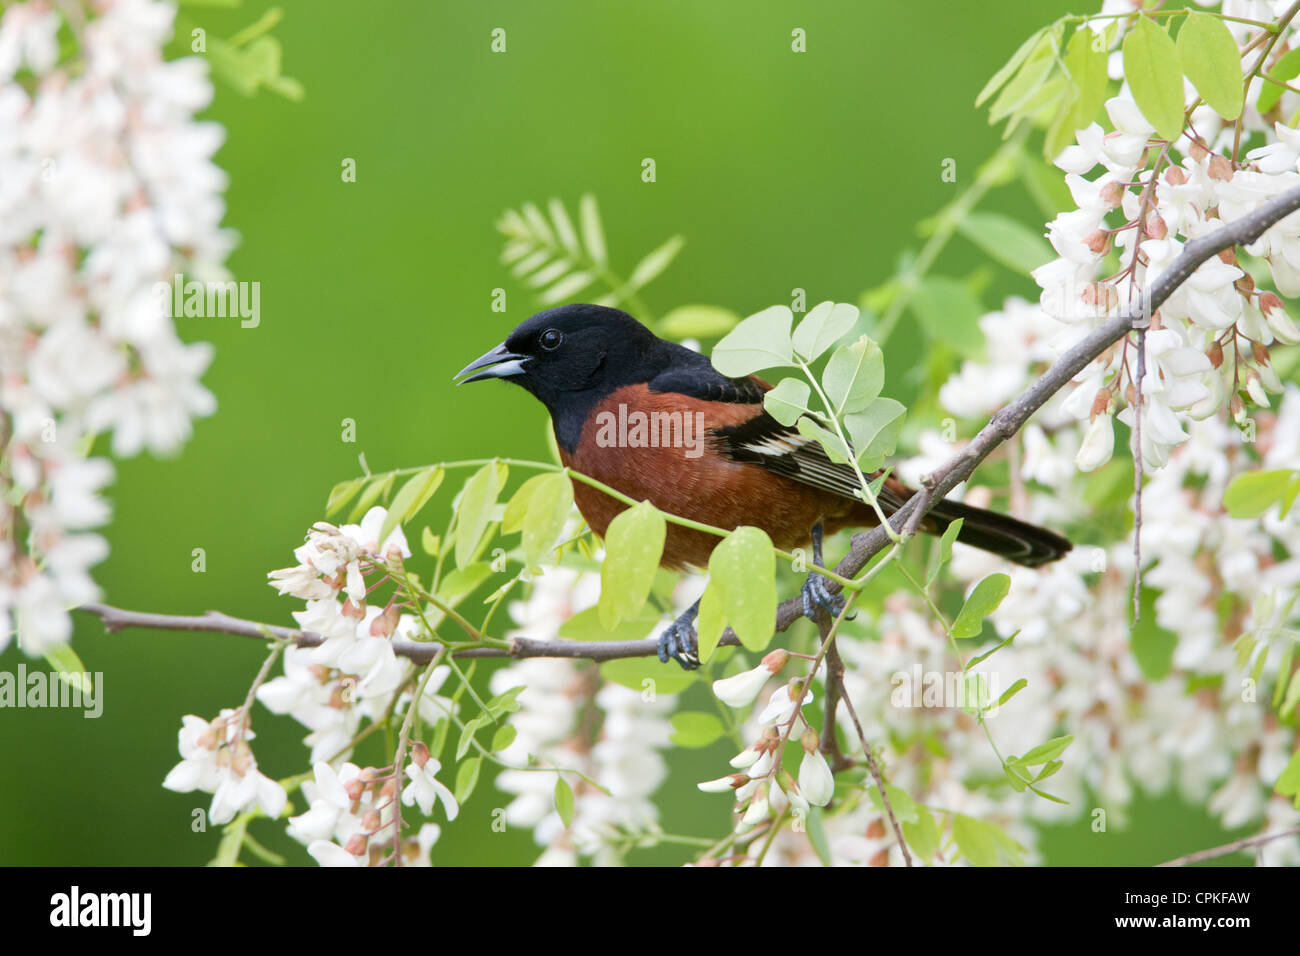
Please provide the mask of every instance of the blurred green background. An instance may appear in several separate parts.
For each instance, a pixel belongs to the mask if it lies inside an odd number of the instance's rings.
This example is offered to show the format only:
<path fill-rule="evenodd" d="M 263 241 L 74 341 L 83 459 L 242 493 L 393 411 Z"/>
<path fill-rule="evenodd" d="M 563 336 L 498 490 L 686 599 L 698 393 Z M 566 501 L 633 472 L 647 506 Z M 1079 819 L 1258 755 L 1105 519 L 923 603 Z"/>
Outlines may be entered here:
<path fill-rule="evenodd" d="M 665 0 L 633 2 L 287 2 L 275 34 L 284 45 L 284 72 L 306 86 L 299 104 L 267 92 L 248 98 L 220 84 L 209 116 L 228 130 L 218 161 L 230 174 L 227 223 L 243 235 L 230 264 L 238 279 L 261 282 L 261 327 L 247 330 L 231 319 L 180 319 L 181 337 L 216 343 L 216 361 L 204 380 L 220 403 L 177 459 L 119 462 L 109 558 L 96 572 L 108 601 L 127 608 L 190 614 L 210 609 L 286 625 L 299 603 L 265 586 L 266 571 L 287 565 L 335 482 L 357 475 L 359 451 L 375 470 L 477 456 L 546 457 L 545 410 L 515 390 L 492 384 L 455 392 L 450 376 L 537 308 L 499 262 L 502 241 L 493 224 L 505 208 L 558 196 L 572 209 L 583 192 L 599 197 L 614 266 L 625 273 L 646 252 L 678 231 L 688 242 L 671 269 L 642 293 L 658 314 L 686 302 L 718 303 L 746 315 L 806 288 L 809 301 L 852 301 L 892 273 L 902 250 L 919 246 L 915 225 L 953 197 L 1000 141 L 972 101 L 981 85 L 1031 31 L 1073 6 L 1056 0 L 915 4 Z M 200 864 L 213 856 L 219 833 L 191 833 L 190 812 L 208 798 L 163 791 L 183 713 L 210 716 L 241 701 L 264 650 L 235 637 L 133 631 L 107 637 L 98 621 L 79 615 L 74 645 L 89 669 L 106 674 L 105 715 L 97 721 L 54 710 L 3 713 L 5 787 L 0 788 L 0 862 L 8 864 Z M 1099 838 L 1081 823 L 1044 832 L 1048 863 L 1150 863 L 1222 841 L 1202 811 L 1167 800 L 1134 808 L 1131 828 Z M 723 832 L 725 800 L 703 821 L 694 781 L 715 775 L 721 751 L 674 751 L 664 826 L 691 835 Z M 495 833 L 461 823 L 446 832 L 434 856 L 444 864 L 529 863 L 539 852 L 528 832 Z M 302 727 L 258 709 L 259 763 L 273 777 L 303 769 Z M 909 370 L 925 358 L 905 320 L 886 355 L 892 393 L 907 402 L 917 396 Z M 215 37 L 230 37 L 271 5 L 253 0 L 232 11 L 186 6 L 184 14 Z M 1043 219 L 1021 192 L 1001 189 L 990 206 L 1037 227 Z M 964 275 L 983 261 L 974 247 L 957 238 L 940 261 L 947 274 Z M 990 308 L 1012 291 L 1035 296 L 1032 284 L 999 270 L 983 301 Z M 254 832 L 298 864 L 311 862 L 303 850 L 263 823 Z M 463 812 L 484 819 L 508 798 L 483 785 Z M 678 850 L 632 855 L 633 862 L 681 862 Z M 506 29 L 507 53 L 490 52 L 490 31 Z M 495 287 L 509 292 L 505 315 L 489 309 Z M 656 159 L 657 182 L 641 182 L 642 158 Z M 807 53 L 791 52 L 793 28 L 806 30 Z M 956 160 L 957 184 L 940 181 L 944 159 Z M 206 549 L 206 573 L 191 571 L 192 549 Z M 356 443 L 341 441 L 342 419 L 356 420 Z M 343 159 L 356 160 L 357 182 L 341 181 Z M 24 659 L 11 647 L 0 666 L 11 671 Z M 175 55 L 188 51 L 188 34 L 173 43 Z"/>

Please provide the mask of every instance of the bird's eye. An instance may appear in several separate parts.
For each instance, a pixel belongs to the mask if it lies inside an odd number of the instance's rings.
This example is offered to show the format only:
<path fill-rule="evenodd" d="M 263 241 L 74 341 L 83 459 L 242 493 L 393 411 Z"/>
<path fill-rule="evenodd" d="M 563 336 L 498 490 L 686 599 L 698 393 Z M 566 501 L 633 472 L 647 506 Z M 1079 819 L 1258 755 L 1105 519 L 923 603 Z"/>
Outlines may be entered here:
<path fill-rule="evenodd" d="M 558 348 L 563 339 L 563 335 L 559 330 L 552 328 L 544 331 L 540 336 L 538 341 L 542 348 L 549 351 Z"/>

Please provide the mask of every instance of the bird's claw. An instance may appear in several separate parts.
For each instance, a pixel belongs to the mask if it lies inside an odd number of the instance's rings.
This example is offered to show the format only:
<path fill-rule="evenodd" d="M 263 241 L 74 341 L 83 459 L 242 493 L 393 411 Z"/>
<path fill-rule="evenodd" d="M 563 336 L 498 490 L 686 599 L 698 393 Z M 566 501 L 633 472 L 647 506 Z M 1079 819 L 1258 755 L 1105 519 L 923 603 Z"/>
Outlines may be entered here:
<path fill-rule="evenodd" d="M 657 645 L 659 661 L 666 663 L 670 658 L 674 660 L 685 670 L 693 670 L 699 668 L 698 646 L 693 621 L 684 615 L 676 620 L 659 635 Z"/>
<path fill-rule="evenodd" d="M 827 584 L 827 579 L 814 572 L 809 574 L 801 590 L 804 617 L 816 621 L 819 610 L 825 610 L 833 620 L 839 616 L 845 606 L 845 599 L 842 593 L 831 591 Z M 857 615 L 855 611 L 847 617 L 851 620 Z"/>

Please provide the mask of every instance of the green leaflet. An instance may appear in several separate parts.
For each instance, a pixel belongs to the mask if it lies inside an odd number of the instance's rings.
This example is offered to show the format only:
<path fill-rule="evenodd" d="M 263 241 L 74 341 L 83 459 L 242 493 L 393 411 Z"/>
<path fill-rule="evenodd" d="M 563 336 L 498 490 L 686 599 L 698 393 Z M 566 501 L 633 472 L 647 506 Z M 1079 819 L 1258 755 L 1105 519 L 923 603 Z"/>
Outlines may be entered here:
<path fill-rule="evenodd" d="M 1240 55 L 1236 43 L 1226 25 L 1217 17 L 1205 13 L 1195 12 L 1187 17 L 1179 32 L 1176 47 L 1181 69 L 1207 104 L 1226 120 L 1235 120 L 1242 113 L 1244 92 Z"/>
<path fill-rule="evenodd" d="M 978 299 L 964 283 L 945 276 L 927 276 L 911 298 L 909 306 L 920 322 L 929 339 L 951 345 L 965 357 L 978 357 L 984 352 L 985 340 L 977 322 L 984 312 Z"/>
<path fill-rule="evenodd" d="M 692 338 L 716 338 L 724 335 L 736 326 L 740 319 L 739 315 L 733 311 L 722 307 L 701 304 L 680 306 L 672 310 L 660 320 L 657 330 L 661 336 L 677 339 Z"/>
<path fill-rule="evenodd" d="M 441 467 L 431 466 L 408 480 L 394 497 L 385 517 L 379 536 L 381 545 L 395 528 L 418 513 L 437 490 L 443 480 L 444 472 Z"/>
<path fill-rule="evenodd" d="M 498 462 L 489 462 L 478 470 L 465 484 L 456 509 L 457 523 L 455 546 L 456 563 L 460 568 L 474 560 L 508 472 L 506 466 Z"/>
<path fill-rule="evenodd" d="M 893 454 L 896 449 L 906 410 L 902 404 L 890 398 L 878 398 L 863 410 L 845 416 L 844 422 L 861 468 L 866 473 L 874 472 L 883 466 L 885 458 Z"/>
<path fill-rule="evenodd" d="M 811 392 L 809 384 L 804 380 L 792 377 L 783 379 L 771 390 L 764 395 L 764 408 L 774 418 L 783 425 L 793 425 L 799 417 L 809 411 L 808 404 Z"/>
<path fill-rule="evenodd" d="M 1288 50 L 1266 75 L 1281 83 L 1286 83 L 1300 75 L 1300 49 Z M 1283 87 L 1276 84 L 1265 82 L 1261 86 L 1256 106 L 1259 112 L 1265 113 L 1272 109 L 1285 91 Z"/>
<path fill-rule="evenodd" d="M 543 480 L 537 484 L 530 498 L 522 526 L 522 545 L 526 564 L 530 567 L 536 564 L 551 550 L 562 531 L 574 501 L 572 484 L 567 474 L 556 472 L 541 476 Z"/>
<path fill-rule="evenodd" d="M 709 583 L 702 598 L 697 627 L 700 660 L 707 660 L 712 654 L 725 627 L 730 625 L 744 647 L 752 651 L 764 650 L 774 634 L 777 599 L 775 583 L 775 555 L 770 538 L 761 529 L 745 526 L 731 533 L 714 549 L 709 562 Z"/>
<path fill-rule="evenodd" d="M 666 533 L 666 522 L 662 513 L 646 500 L 616 515 L 606 531 L 606 557 L 601 569 L 601 595 L 598 604 L 600 623 L 609 630 L 622 621 L 639 616 L 649 594 L 662 554 Z"/>
<path fill-rule="evenodd" d="M 813 361 L 830 348 L 856 324 L 860 310 L 850 304 L 827 301 L 819 304 L 810 310 L 794 332 L 792 343 L 796 352 L 808 362 Z"/>
<path fill-rule="evenodd" d="M 975 106 L 980 108 L 987 99 L 1007 82 L 1015 71 L 1027 60 L 1031 52 L 1035 52 L 1040 40 L 1047 31 L 1049 27 L 1042 27 L 1024 41 L 1011 57 L 986 83 L 975 100 Z"/>
<path fill-rule="evenodd" d="M 556 785 L 554 791 L 554 800 L 555 808 L 566 828 L 572 825 L 574 809 L 574 796 L 570 785 L 561 777 L 557 777 Z"/>
<path fill-rule="evenodd" d="M 1108 54 L 1105 46 L 1100 46 L 1094 42 L 1096 34 L 1088 27 L 1082 27 L 1076 31 L 1067 47 L 1065 65 L 1070 75 L 1074 96 L 1068 115 L 1071 140 L 1075 131 L 1087 127 L 1095 118 L 1105 99 L 1108 81 L 1107 71 Z"/>
<path fill-rule="evenodd" d="M 363 477 L 345 481 L 335 485 L 329 495 L 326 507 L 326 516 L 330 517 L 351 501 L 367 482 L 367 478 Z"/>
<path fill-rule="evenodd" d="M 835 350 L 828 361 L 822 379 L 822 386 L 836 413 L 849 413 L 863 411 L 877 398 L 884 383 L 884 371 L 883 354 L 879 346 L 867 336 L 862 336 L 854 342 Z"/>
<path fill-rule="evenodd" d="M 699 748 L 707 746 L 723 736 L 725 729 L 718 717 L 713 714 L 701 712 L 679 712 L 672 716 L 671 721 L 674 731 L 670 739 L 675 745 L 690 748 Z"/>
<path fill-rule="evenodd" d="M 1136 102 L 1144 116 L 1162 138 L 1173 141 L 1182 133 L 1184 108 L 1182 77 L 1177 50 L 1169 35 L 1152 21 L 1143 17 L 1125 38 L 1122 49 L 1125 75 Z"/>
<path fill-rule="evenodd" d="M 478 782 L 481 765 L 481 756 L 475 756 L 462 762 L 458 767 L 454 792 L 454 796 L 458 804 L 463 805 L 472 794 Z"/>
<path fill-rule="evenodd" d="M 793 346 L 791 338 L 793 315 L 789 307 L 780 305 L 770 307 L 746 318 L 720 341 L 713 350 L 712 361 L 715 368 L 724 375 L 734 377 L 745 376 L 766 368 L 788 365 L 793 362 Z"/>
<path fill-rule="evenodd" d="M 981 633 L 984 619 L 996 610 L 1009 591 L 1010 579 L 1008 575 L 1001 573 L 995 573 L 986 577 L 976 585 L 953 623 L 951 631 L 952 636 L 958 639 L 976 637 Z"/>
<path fill-rule="evenodd" d="M 525 517 L 533 494 L 547 475 L 540 474 L 529 478 L 519 487 L 511 497 L 505 509 L 501 526 L 501 532 L 506 535 L 522 530 Z"/>
<path fill-rule="evenodd" d="M 1041 236 L 1020 223 L 998 213 L 971 212 L 958 223 L 958 231 L 994 260 L 1014 271 L 1027 276 L 1036 268 L 1051 260 L 1054 254 L 1050 246 Z"/>
<path fill-rule="evenodd" d="M 1229 485 L 1224 494 L 1224 504 L 1233 518 L 1252 518 L 1260 516 L 1275 504 L 1281 503 L 1280 514 L 1284 518 L 1300 489 L 1300 471 L 1278 470 L 1249 472 L 1236 476 Z"/>
<path fill-rule="evenodd" d="M 357 521 L 383 496 L 387 494 L 395 482 L 396 474 L 391 472 L 386 475 L 373 479 L 368 479 L 369 482 L 348 516 L 348 522 L 353 523 Z"/>

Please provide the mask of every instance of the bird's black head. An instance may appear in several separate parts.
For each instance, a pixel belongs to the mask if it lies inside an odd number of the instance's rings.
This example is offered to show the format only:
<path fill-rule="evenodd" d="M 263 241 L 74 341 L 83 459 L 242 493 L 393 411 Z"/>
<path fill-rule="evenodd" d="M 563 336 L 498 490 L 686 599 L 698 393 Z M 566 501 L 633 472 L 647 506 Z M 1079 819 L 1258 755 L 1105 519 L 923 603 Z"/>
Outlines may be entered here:
<path fill-rule="evenodd" d="M 685 350 L 659 339 L 638 321 L 620 310 L 589 304 L 572 304 L 540 312 L 520 324 L 505 341 L 462 369 L 456 377 L 468 375 L 460 384 L 491 378 L 505 379 L 525 388 L 546 405 L 553 419 L 560 444 L 571 449 L 575 446 L 583 421 L 595 403 L 621 386 L 647 382 L 671 363 L 674 351 Z"/>

